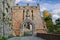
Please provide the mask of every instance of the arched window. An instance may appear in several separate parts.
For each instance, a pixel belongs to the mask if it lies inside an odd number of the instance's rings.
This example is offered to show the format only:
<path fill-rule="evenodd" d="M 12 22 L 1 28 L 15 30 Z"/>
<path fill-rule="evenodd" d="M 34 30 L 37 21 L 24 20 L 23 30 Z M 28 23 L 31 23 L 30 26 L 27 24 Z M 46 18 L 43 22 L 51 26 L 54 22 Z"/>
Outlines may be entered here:
<path fill-rule="evenodd" d="M 44 27 L 45 29 L 45 26 Z"/>
<path fill-rule="evenodd" d="M 23 10 L 23 19 L 24 21 L 24 16 L 25 10 Z"/>
<path fill-rule="evenodd" d="M 33 10 L 30 11 L 33 13 Z"/>
<path fill-rule="evenodd" d="M 31 10 L 32 14 L 32 21 L 33 19 L 33 10 Z"/>

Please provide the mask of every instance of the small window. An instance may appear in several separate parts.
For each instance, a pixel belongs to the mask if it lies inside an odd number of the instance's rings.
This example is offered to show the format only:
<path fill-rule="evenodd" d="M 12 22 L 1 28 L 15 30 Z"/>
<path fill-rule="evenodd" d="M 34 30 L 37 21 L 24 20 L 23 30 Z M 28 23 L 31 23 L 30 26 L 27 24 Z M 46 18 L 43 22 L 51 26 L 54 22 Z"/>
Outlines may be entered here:
<path fill-rule="evenodd" d="M 45 29 L 45 26 L 44 27 Z"/>
<path fill-rule="evenodd" d="M 24 16 L 25 10 L 23 10 L 23 19 L 24 21 Z"/>
<path fill-rule="evenodd" d="M 33 19 L 33 10 L 31 10 L 32 14 L 32 21 Z"/>
<path fill-rule="evenodd" d="M 26 10 L 23 10 L 23 14 L 25 11 Z"/>
<path fill-rule="evenodd" d="M 31 12 L 33 13 L 33 9 Z"/>

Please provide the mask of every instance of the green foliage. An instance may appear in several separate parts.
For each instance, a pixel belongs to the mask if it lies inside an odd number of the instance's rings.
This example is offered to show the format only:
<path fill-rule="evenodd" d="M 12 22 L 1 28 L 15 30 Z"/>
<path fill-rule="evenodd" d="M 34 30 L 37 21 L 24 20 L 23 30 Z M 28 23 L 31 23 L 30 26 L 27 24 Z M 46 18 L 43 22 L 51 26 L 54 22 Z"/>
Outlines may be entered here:
<path fill-rule="evenodd" d="M 54 30 L 54 25 L 52 21 L 52 15 L 50 14 L 46 11 L 42 13 L 44 14 L 43 17 L 46 23 L 47 29 L 48 27 L 48 32 L 53 32 Z"/>
<path fill-rule="evenodd" d="M 54 23 L 54 29 L 57 30 L 57 27 Z"/>
<path fill-rule="evenodd" d="M 56 21 L 56 25 L 59 29 L 60 27 L 60 18 L 56 19 L 55 23 Z"/>
<path fill-rule="evenodd" d="M 0 35 L 0 40 L 7 40 L 7 38 L 3 37 Z"/>
<path fill-rule="evenodd" d="M 48 29 L 48 32 L 53 32 L 54 26 L 52 21 L 51 20 L 47 20 L 49 21 L 46 21 L 46 25 Z"/>
<path fill-rule="evenodd" d="M 46 21 L 46 26 L 48 27 L 52 27 L 53 29 L 53 22 L 51 20 L 47 20 L 49 21 Z"/>
<path fill-rule="evenodd" d="M 7 38 L 3 37 L 2 36 L 2 40 L 9 40 Z"/>
<path fill-rule="evenodd" d="M 60 25 L 60 19 L 59 17 L 56 21 L 55 20 L 56 24 L 55 26 L 52 21 L 52 17 L 53 16 L 49 15 L 45 17 L 44 16 L 45 23 L 46 21 L 46 25 L 48 29 L 49 34 L 50 33 L 53 33 L 60 34 L 60 29 L 59 31 Z"/>
<path fill-rule="evenodd" d="M 24 36 L 28 36 L 28 33 L 30 32 L 24 32 Z"/>
<path fill-rule="evenodd" d="M 44 17 L 44 19 L 45 21 L 52 20 L 52 16 L 50 15 L 46 17 Z"/>
<path fill-rule="evenodd" d="M 60 34 L 60 29 L 58 29 L 53 32 L 56 34 Z"/>
<path fill-rule="evenodd" d="M 29 36 L 31 34 L 28 34 L 32 31 L 27 31 L 26 33 L 25 31 L 23 36 Z"/>
<path fill-rule="evenodd" d="M 60 34 L 60 18 L 59 18 L 58 19 L 57 18 L 55 22 L 56 22 L 54 33 L 59 34 Z"/>
<path fill-rule="evenodd" d="M 14 37 L 11 33 L 8 37 L 9 38 L 13 38 Z"/>

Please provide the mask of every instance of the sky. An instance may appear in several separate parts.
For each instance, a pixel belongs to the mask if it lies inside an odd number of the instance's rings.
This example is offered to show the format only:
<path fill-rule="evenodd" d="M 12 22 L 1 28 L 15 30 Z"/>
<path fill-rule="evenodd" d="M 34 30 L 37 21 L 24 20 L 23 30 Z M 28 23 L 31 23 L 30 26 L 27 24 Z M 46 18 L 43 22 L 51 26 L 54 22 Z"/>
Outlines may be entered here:
<path fill-rule="evenodd" d="M 27 4 L 25 3 L 29 3 L 31 5 L 36 5 L 38 2 L 40 4 L 40 8 L 41 10 L 39 11 L 44 12 L 42 11 L 46 10 L 52 14 L 52 18 L 54 23 L 56 19 L 60 18 L 60 0 L 16 0 L 15 3 L 16 5 L 17 3 L 22 6 L 25 5 Z"/>

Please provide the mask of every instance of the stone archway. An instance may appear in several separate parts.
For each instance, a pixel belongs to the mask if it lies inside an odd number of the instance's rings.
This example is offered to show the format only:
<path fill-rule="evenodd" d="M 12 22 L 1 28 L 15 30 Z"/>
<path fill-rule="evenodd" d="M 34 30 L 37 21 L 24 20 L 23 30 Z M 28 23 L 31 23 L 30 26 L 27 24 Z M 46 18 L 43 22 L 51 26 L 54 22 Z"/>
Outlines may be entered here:
<path fill-rule="evenodd" d="M 25 33 L 24 32 L 24 28 L 23 30 L 25 24 L 29 22 L 32 26 L 32 35 L 34 35 L 35 30 L 35 26 L 34 22 L 30 19 L 27 18 L 24 20 L 23 21 L 21 24 L 21 28 L 20 26 L 21 32 Z"/>

